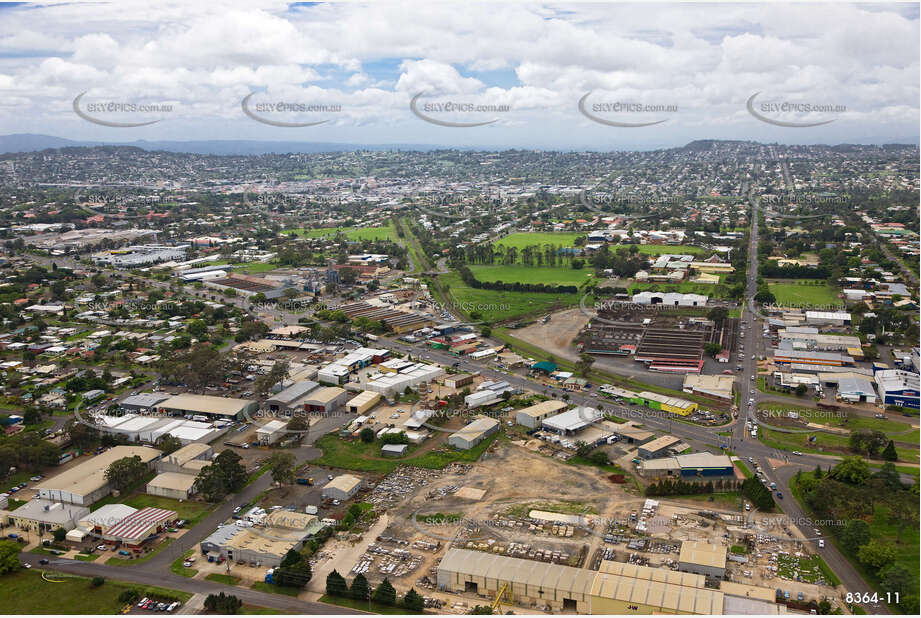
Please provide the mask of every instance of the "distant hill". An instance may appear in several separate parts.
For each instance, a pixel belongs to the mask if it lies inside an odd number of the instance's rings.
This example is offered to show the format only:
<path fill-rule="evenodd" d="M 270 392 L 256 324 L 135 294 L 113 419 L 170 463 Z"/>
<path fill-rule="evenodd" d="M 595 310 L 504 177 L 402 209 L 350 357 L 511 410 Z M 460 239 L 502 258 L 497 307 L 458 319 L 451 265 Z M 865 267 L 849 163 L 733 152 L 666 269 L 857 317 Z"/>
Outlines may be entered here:
<path fill-rule="evenodd" d="M 49 149 L 76 147 L 89 147 L 102 145 L 135 147 L 148 151 L 156 151 L 216 155 L 253 155 L 291 153 L 339 152 L 361 150 L 383 151 L 394 150 L 437 150 L 438 146 L 426 144 L 358 144 L 315 142 L 242 140 L 157 141 L 109 142 L 72 140 L 53 136 L 34 134 L 13 134 L 0 136 L 0 154 L 39 151 Z"/>

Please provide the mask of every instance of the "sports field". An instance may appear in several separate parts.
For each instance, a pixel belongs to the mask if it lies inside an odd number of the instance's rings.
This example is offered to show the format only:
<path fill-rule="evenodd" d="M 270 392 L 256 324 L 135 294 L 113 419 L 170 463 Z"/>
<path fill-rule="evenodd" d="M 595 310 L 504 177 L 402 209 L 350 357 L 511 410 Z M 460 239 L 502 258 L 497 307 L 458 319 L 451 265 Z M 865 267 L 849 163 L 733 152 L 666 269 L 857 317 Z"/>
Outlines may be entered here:
<path fill-rule="evenodd" d="M 825 308 L 835 306 L 844 307 L 843 301 L 837 297 L 837 291 L 822 280 L 804 280 L 800 281 L 768 282 L 769 291 L 775 296 L 776 304 L 800 307 L 805 309 L 816 308 Z"/>
<path fill-rule="evenodd" d="M 386 226 L 361 228 L 353 227 L 331 228 L 293 228 L 285 230 L 281 233 L 286 234 L 293 233 L 305 238 L 313 238 L 334 237 L 338 232 L 342 232 L 348 240 L 354 241 L 373 240 L 389 240 L 393 242 L 397 241 L 396 231 L 391 223 Z"/>
<path fill-rule="evenodd" d="M 553 310 L 578 304 L 581 294 L 555 294 L 500 291 L 470 288 L 461 279 L 457 272 L 439 276 L 439 282 L 447 286 L 450 297 L 447 301 L 464 311 L 468 316 L 474 311 L 478 312 L 484 321 L 491 322 L 511 319 L 520 316 L 534 316 L 546 314 Z M 544 269 L 530 269 L 539 271 Z"/>
<path fill-rule="evenodd" d="M 575 239 L 581 236 L 586 236 L 586 233 L 570 232 L 520 232 L 513 233 L 497 241 L 494 245 L 501 246 L 512 246 L 520 249 L 529 246 L 550 244 L 551 245 L 565 247 L 573 247 Z"/>
<path fill-rule="evenodd" d="M 592 268 L 574 269 L 570 267 L 530 267 L 522 265 L 473 265 L 469 267 L 478 280 L 485 282 L 501 281 L 507 283 L 517 282 L 521 283 L 536 284 L 578 285 L 595 277 Z"/>
<path fill-rule="evenodd" d="M 643 254 L 652 255 L 675 254 L 686 254 L 701 255 L 707 252 L 703 248 L 689 245 L 637 245 L 638 251 Z"/>

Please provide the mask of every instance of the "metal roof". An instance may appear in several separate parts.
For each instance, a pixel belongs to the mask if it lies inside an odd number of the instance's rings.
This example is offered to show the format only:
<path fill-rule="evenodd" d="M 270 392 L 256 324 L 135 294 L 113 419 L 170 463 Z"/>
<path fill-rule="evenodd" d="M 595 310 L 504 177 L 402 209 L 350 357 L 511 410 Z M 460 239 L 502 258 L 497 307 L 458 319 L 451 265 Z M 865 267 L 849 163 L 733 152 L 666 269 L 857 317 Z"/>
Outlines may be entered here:
<path fill-rule="evenodd" d="M 153 507 L 146 507 L 130 515 L 104 533 L 106 536 L 119 537 L 126 539 L 140 539 L 141 535 L 146 535 L 152 527 L 174 519 L 178 516 L 175 511 Z"/>

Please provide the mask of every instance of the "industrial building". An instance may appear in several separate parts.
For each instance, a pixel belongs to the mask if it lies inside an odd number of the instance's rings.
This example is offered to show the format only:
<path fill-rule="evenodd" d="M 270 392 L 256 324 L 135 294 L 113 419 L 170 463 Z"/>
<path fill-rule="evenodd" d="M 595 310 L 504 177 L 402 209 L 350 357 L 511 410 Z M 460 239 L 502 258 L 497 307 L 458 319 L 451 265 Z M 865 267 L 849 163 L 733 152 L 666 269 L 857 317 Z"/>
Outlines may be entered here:
<path fill-rule="evenodd" d="M 127 397 L 118 404 L 121 408 L 129 412 L 145 412 L 156 408 L 158 404 L 170 397 L 170 395 L 159 392 L 157 393 L 142 393 Z"/>
<path fill-rule="evenodd" d="M 879 389 L 880 403 L 885 406 L 905 407 L 919 410 L 919 374 L 901 370 L 893 369 L 878 371 L 874 377 Z"/>
<path fill-rule="evenodd" d="M 484 440 L 491 435 L 497 432 L 499 428 L 499 422 L 495 419 L 483 416 L 480 416 L 460 430 L 449 435 L 447 439 L 448 444 L 458 449 L 465 450 L 472 448 Z"/>
<path fill-rule="evenodd" d="M 585 406 L 580 406 L 562 413 L 544 419 L 541 423 L 542 428 L 557 433 L 565 435 L 570 435 L 579 431 L 601 420 L 603 417 L 602 413 L 596 408 Z"/>
<path fill-rule="evenodd" d="M 716 455 L 708 453 L 689 453 L 691 454 L 652 458 L 639 463 L 638 470 L 642 476 L 650 478 L 670 476 L 682 478 L 686 480 L 702 480 L 708 478 L 734 476 L 735 470 L 731 459 L 725 455 Z"/>
<path fill-rule="evenodd" d="M 381 398 L 380 393 L 369 391 L 363 391 L 345 403 L 348 413 L 363 415 L 371 410 L 380 402 Z"/>
<path fill-rule="evenodd" d="M 84 506 L 88 506 L 111 493 L 111 488 L 105 477 L 105 472 L 110 464 L 122 458 L 138 456 L 152 470 L 154 462 L 161 456 L 161 451 L 143 446 L 115 446 L 101 454 L 91 458 L 53 477 L 37 482 L 35 488 L 39 498 L 53 502 L 60 502 Z"/>
<path fill-rule="evenodd" d="M 262 566 L 275 567 L 279 566 L 287 553 L 291 550 L 299 550 L 303 545 L 304 541 L 312 537 L 322 526 L 314 515 L 289 511 L 278 511 L 266 516 L 256 525 L 231 524 L 219 528 L 200 543 L 201 554 L 216 558 L 222 557 L 231 562 L 240 560 Z"/>
<path fill-rule="evenodd" d="M 362 485 L 361 478 L 348 474 L 343 474 L 335 478 L 324 486 L 322 492 L 322 497 L 327 499 L 340 500 L 347 500 L 356 494 L 360 489 Z"/>
<path fill-rule="evenodd" d="M 306 380 L 294 383 L 266 400 L 264 404 L 267 409 L 272 412 L 284 412 L 289 414 L 294 410 L 299 409 L 303 409 L 303 401 L 309 394 L 320 386 L 318 382 Z"/>
<path fill-rule="evenodd" d="M 725 574 L 727 558 L 727 546 L 718 545 L 695 541 L 682 541 L 678 562 L 678 567 L 680 571 L 702 575 L 707 577 L 722 578 Z"/>
<path fill-rule="evenodd" d="M 51 500 L 35 498 L 13 511 L 0 510 L 0 520 L 5 525 L 11 525 L 21 530 L 27 530 L 39 534 L 53 531 L 58 528 L 63 528 L 68 531 L 74 529 L 79 521 L 90 512 L 88 506 L 78 505 Z"/>
<path fill-rule="evenodd" d="M 127 247 L 100 252 L 92 255 L 93 263 L 110 265 L 117 268 L 131 268 L 184 259 L 190 245 L 134 245 Z"/>
<path fill-rule="evenodd" d="M 261 445 L 271 445 L 279 441 L 285 434 L 287 423 L 281 420 L 272 420 L 262 426 L 257 428 L 256 432 L 257 440 Z"/>
<path fill-rule="evenodd" d="M 651 409 L 661 410 L 683 416 L 687 416 L 698 410 L 698 404 L 690 401 L 657 393 L 643 391 L 630 398 L 629 402 L 637 405 L 641 405 Z"/>
<path fill-rule="evenodd" d="M 365 390 L 376 392 L 385 397 L 390 397 L 396 394 L 401 394 L 408 388 L 413 389 L 424 383 L 431 383 L 446 373 L 442 367 L 421 363 L 413 363 L 403 366 L 397 373 L 382 373 L 370 376 L 368 381 L 361 386 Z"/>
<path fill-rule="evenodd" d="M 255 412 L 258 406 L 257 402 L 253 400 L 185 393 L 171 397 L 158 405 L 158 409 L 167 414 L 190 415 L 199 415 L 228 418 L 239 420 L 245 416 Z"/>
<path fill-rule="evenodd" d="M 707 588 L 703 576 L 644 566 L 603 560 L 598 571 L 461 549 L 449 549 L 437 569 L 437 589 L 458 593 L 476 593 L 494 599 L 505 586 L 512 603 L 525 608 L 549 606 L 552 611 L 573 614 L 635 614 L 680 613 L 708 615 L 719 615 L 723 613 L 724 592 Z"/>
<path fill-rule="evenodd" d="M 530 429 L 535 429 L 539 428 L 542 421 L 547 418 L 568 407 L 568 404 L 562 401 L 550 399 L 521 409 L 516 411 L 516 423 L 524 426 Z"/>
<path fill-rule="evenodd" d="M 385 444 L 381 450 L 381 455 L 387 457 L 401 457 L 407 454 L 408 448 L 408 444 Z"/>
<path fill-rule="evenodd" d="M 826 352 L 799 350 L 778 349 L 773 350 L 773 357 L 775 364 L 788 364 L 799 367 L 824 366 L 837 367 L 850 366 L 854 366 L 854 359 L 849 355 L 837 352 Z"/>
<path fill-rule="evenodd" d="M 145 491 L 147 494 L 181 500 L 186 500 L 193 496 L 195 492 L 196 475 L 173 472 L 165 472 L 159 474 L 146 484 Z"/>
<path fill-rule="evenodd" d="M 455 389 L 462 389 L 463 387 L 472 385 L 473 381 L 473 376 L 470 374 L 463 373 L 465 374 L 453 374 L 447 375 L 444 379 L 444 386 Z"/>
<path fill-rule="evenodd" d="M 735 378 L 729 375 L 686 375 L 684 379 L 683 388 L 684 392 L 702 395 L 716 398 L 731 401 L 733 397 L 733 386 Z"/>
<path fill-rule="evenodd" d="M 121 416 L 100 416 L 95 418 L 96 428 L 100 431 L 125 437 L 128 441 L 156 443 L 161 436 L 168 434 L 180 440 L 184 445 L 196 442 L 210 442 L 217 438 L 223 430 L 214 426 L 211 422 L 203 422 L 166 416 L 153 416 L 129 414 Z"/>
<path fill-rule="evenodd" d="M 845 326 L 851 324 L 851 314 L 846 312 L 812 311 L 808 309 L 805 313 L 806 323 L 812 325 L 824 325 Z"/>
<path fill-rule="evenodd" d="M 322 387 L 310 392 L 302 401 L 304 406 L 305 411 L 320 414 L 326 416 L 341 409 L 350 396 L 349 392 L 339 387 Z"/>
<path fill-rule="evenodd" d="M 212 448 L 208 444 L 193 442 L 162 458 L 157 463 L 158 475 L 147 484 L 145 491 L 149 494 L 181 500 L 187 500 L 195 494 L 195 481 L 201 469 L 211 464 L 214 453 Z"/>
<path fill-rule="evenodd" d="M 163 532 L 171 523 L 177 519 L 177 513 L 171 510 L 152 507 L 147 507 L 134 512 L 106 530 L 101 535 L 102 539 L 108 543 L 121 543 L 129 548 L 135 549 L 139 548 L 152 536 Z"/>
<path fill-rule="evenodd" d="M 860 376 L 848 376 L 842 377 L 838 380 L 836 396 L 842 400 L 850 402 L 858 402 L 875 403 L 877 398 L 876 392 L 873 383 L 868 378 Z"/>
<path fill-rule="evenodd" d="M 666 454 L 676 445 L 680 443 L 680 439 L 674 436 L 666 435 L 641 445 L 638 449 L 638 456 L 643 459 L 652 459 Z"/>

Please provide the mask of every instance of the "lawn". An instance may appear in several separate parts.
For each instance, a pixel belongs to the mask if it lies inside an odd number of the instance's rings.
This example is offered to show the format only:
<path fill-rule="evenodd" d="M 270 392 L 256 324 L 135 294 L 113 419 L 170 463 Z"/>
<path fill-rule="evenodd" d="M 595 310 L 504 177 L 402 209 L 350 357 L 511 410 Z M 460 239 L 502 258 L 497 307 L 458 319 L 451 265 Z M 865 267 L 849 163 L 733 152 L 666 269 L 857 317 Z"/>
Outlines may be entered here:
<path fill-rule="evenodd" d="M 574 269 L 570 267 L 533 267 L 522 265 L 471 265 L 470 269 L 478 280 L 485 282 L 501 281 L 507 283 L 515 282 L 533 284 L 540 283 L 564 285 L 579 285 L 585 281 L 594 279 L 594 271 L 590 268 Z"/>
<path fill-rule="evenodd" d="M 652 289 L 658 292 L 674 292 L 688 294 L 696 294 L 708 296 L 715 298 L 726 298 L 729 294 L 729 289 L 726 285 L 685 282 L 675 284 L 642 282 L 644 283 L 633 282 L 628 286 L 631 294 Z"/>
<path fill-rule="evenodd" d="M 177 575 L 190 578 L 194 576 L 199 572 L 195 569 L 182 566 L 186 559 L 194 553 L 194 550 L 189 550 L 171 564 L 170 569 L 171 572 Z"/>
<path fill-rule="evenodd" d="M 254 606 L 244 604 L 238 611 L 237 614 L 252 615 L 284 614 L 287 612 L 277 609 Z"/>
<path fill-rule="evenodd" d="M 43 580 L 40 569 L 30 569 L 0 576 L 0 607 L 5 614 L 55 615 L 66 614 L 119 614 L 126 604 L 118 601 L 119 594 L 126 590 L 136 590 L 147 596 L 172 597 L 186 601 L 193 595 L 186 593 L 107 580 L 102 586 L 93 588 L 88 578 L 48 572 L 47 576 L 50 581 Z"/>
<path fill-rule="evenodd" d="M 352 227 L 330 228 L 295 228 L 283 230 L 281 234 L 295 234 L 304 238 L 334 238 L 338 232 L 342 232 L 348 240 L 354 241 L 375 240 L 388 240 L 393 242 L 397 242 L 397 238 L 395 229 L 392 224 L 380 227 L 368 227 L 362 228 Z"/>
<path fill-rule="evenodd" d="M 409 614 L 426 613 L 424 612 L 417 612 L 400 607 L 396 607 L 383 605 L 370 601 L 338 597 L 327 595 L 322 595 L 319 600 L 320 602 L 376 614 L 400 614 L 404 615 Z"/>
<path fill-rule="evenodd" d="M 530 316 L 541 316 L 560 309 L 577 305 L 581 297 L 580 293 L 570 294 L 554 294 L 488 290 L 468 287 L 456 272 L 438 276 L 438 282 L 447 288 L 450 298 L 446 299 L 448 303 L 463 310 L 468 315 L 474 311 L 480 314 L 482 321 L 495 322 Z"/>
<path fill-rule="evenodd" d="M 774 295 L 776 304 L 787 306 L 794 306 L 808 309 L 813 308 L 843 307 L 845 303 L 837 297 L 837 291 L 831 287 L 823 280 L 808 280 L 804 281 L 768 283 L 768 289 Z"/>
<path fill-rule="evenodd" d="M 516 232 L 502 238 L 495 243 L 496 246 L 511 246 L 520 249 L 528 246 L 543 245 L 551 245 L 565 247 L 573 247 L 576 238 L 580 237 L 584 237 L 588 234 L 579 232 Z"/>
<path fill-rule="evenodd" d="M 302 589 L 294 587 L 280 586 L 262 581 L 257 581 L 250 586 L 251 589 L 273 594 L 283 594 L 289 596 L 297 597 L 302 591 Z"/>
<path fill-rule="evenodd" d="M 359 440 L 349 442 L 342 440 L 333 432 L 318 439 L 315 446 L 323 451 L 323 455 L 311 463 L 344 469 L 387 474 L 400 465 L 409 465 L 423 468 L 440 469 L 453 462 L 463 462 L 476 461 L 500 434 L 494 434 L 469 450 L 464 451 L 446 447 L 439 448 L 414 457 L 412 454 L 415 449 L 410 449 L 407 457 L 396 458 L 390 457 L 385 458 L 380 456 L 380 442 L 364 443 Z"/>
<path fill-rule="evenodd" d="M 235 585 L 240 582 L 240 577 L 225 574 L 215 573 L 211 573 L 206 576 L 205 579 L 211 581 L 223 584 L 230 585 Z"/>
<path fill-rule="evenodd" d="M 706 253 L 706 250 L 700 247 L 687 245 L 637 245 L 638 251 L 643 254 L 652 255 L 675 254 L 690 254 L 701 255 Z"/>

